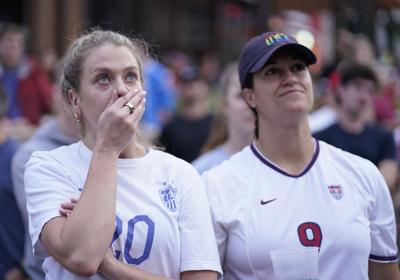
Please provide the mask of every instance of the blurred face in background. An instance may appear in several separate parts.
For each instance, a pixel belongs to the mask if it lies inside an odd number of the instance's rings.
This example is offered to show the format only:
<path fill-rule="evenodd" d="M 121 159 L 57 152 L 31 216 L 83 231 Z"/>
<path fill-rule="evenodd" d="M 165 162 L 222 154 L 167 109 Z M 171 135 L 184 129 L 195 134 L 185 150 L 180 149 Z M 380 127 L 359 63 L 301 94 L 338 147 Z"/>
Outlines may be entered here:
<path fill-rule="evenodd" d="M 197 78 L 189 81 L 181 81 L 178 86 L 180 90 L 179 91 L 179 96 L 183 104 L 188 106 L 191 105 L 197 104 L 198 102 L 202 102 L 206 100 L 208 98 L 209 94 L 209 88 L 208 84 L 205 80 Z"/>
<path fill-rule="evenodd" d="M 246 135 L 251 135 L 254 133 L 255 123 L 255 117 L 253 113 L 246 103 L 241 95 L 241 89 L 240 85 L 239 78 L 235 76 L 235 78 L 231 78 L 228 86 L 225 93 L 225 98 L 223 106 L 224 113 L 226 116 L 229 130 L 234 130 L 237 132 L 241 132 Z"/>
<path fill-rule="evenodd" d="M 18 64 L 22 57 L 24 51 L 25 39 L 23 33 L 17 33 L 9 32 L 4 34 L 0 41 L 0 55 L 1 61 L 5 67 L 9 68 L 13 68 Z"/>
<path fill-rule="evenodd" d="M 357 37 L 357 35 L 354 41 L 353 39 L 352 45 L 354 49 L 355 53 L 354 54 L 354 59 L 358 62 L 362 64 L 366 64 L 373 63 L 375 60 L 374 50 L 372 45 L 367 38 L 366 38 L 362 36 Z"/>
<path fill-rule="evenodd" d="M 354 118 L 356 118 L 369 111 L 372 105 L 373 94 L 374 94 L 376 90 L 376 86 L 374 82 L 370 80 L 364 79 L 355 79 L 347 83 L 347 84 L 340 87 L 338 92 L 340 101 L 340 106 L 345 113 Z"/>

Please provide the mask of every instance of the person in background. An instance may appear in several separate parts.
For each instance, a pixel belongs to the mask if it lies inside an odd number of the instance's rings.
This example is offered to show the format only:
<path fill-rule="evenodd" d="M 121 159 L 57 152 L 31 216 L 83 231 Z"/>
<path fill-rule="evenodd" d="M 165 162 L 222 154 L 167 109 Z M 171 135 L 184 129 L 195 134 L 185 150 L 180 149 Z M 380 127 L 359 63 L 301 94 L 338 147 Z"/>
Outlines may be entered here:
<path fill-rule="evenodd" d="M 192 60 L 190 56 L 184 52 L 177 50 L 173 49 L 168 51 L 164 54 L 166 65 L 171 72 L 174 80 L 176 84 L 179 75 L 180 77 L 179 73 L 181 73 L 182 69 L 186 68 L 188 66 L 192 65 Z"/>
<path fill-rule="evenodd" d="M 145 62 L 143 67 L 145 82 L 145 88 L 147 93 L 146 98 L 146 109 L 141 124 L 145 134 L 147 135 L 149 139 L 153 140 L 158 138 L 164 126 L 171 118 L 176 108 L 176 91 L 174 82 L 174 78 L 170 70 L 162 63 L 152 58 L 148 58 Z"/>
<path fill-rule="evenodd" d="M 199 75 L 205 79 L 209 84 L 212 87 L 217 84 L 219 75 L 221 70 L 220 59 L 220 55 L 219 57 L 218 53 L 213 50 L 208 50 L 201 54 L 199 64 Z"/>
<path fill-rule="evenodd" d="M 58 55 L 55 49 L 53 48 L 46 48 L 41 51 L 39 57 L 39 61 L 40 65 L 44 72 L 47 76 L 50 83 L 55 84 L 55 86 L 58 86 L 57 82 L 58 82 L 59 77 L 57 76 L 58 72 L 58 68 L 60 68 L 60 60 Z"/>
<path fill-rule="evenodd" d="M 370 66 L 349 61 L 340 65 L 338 69 L 340 78 L 340 82 L 335 95 L 338 122 L 319 132 L 314 134 L 315 137 L 332 145 L 367 159 L 373 163 L 378 167 L 390 189 L 392 196 L 397 191 L 398 177 L 398 169 L 396 148 L 393 134 L 382 127 L 371 122 L 370 117 L 370 112 L 373 106 L 373 98 L 378 89 L 378 81 L 374 72 Z"/>
<path fill-rule="evenodd" d="M 316 133 L 328 127 L 337 122 L 337 118 L 336 105 L 334 99 L 334 92 L 335 92 L 339 82 L 339 76 L 337 71 L 337 67 L 340 62 L 350 60 L 356 56 L 357 49 L 355 49 L 354 42 L 356 38 L 355 34 L 346 29 L 338 28 L 336 31 L 336 38 L 334 47 L 335 59 L 324 66 L 321 70 L 321 77 L 315 82 L 314 101 L 314 107 L 309 116 L 309 123 L 312 134 Z"/>
<path fill-rule="evenodd" d="M 48 151 L 62 146 L 71 144 L 78 140 L 78 132 L 69 111 L 65 108 L 59 85 L 54 88 L 53 96 L 55 116 L 50 118 L 37 129 L 30 139 L 21 146 L 15 154 L 12 161 L 12 176 L 14 192 L 19 209 L 22 214 L 26 231 L 25 238 L 25 246 L 22 267 L 30 279 L 35 280 L 45 280 L 45 275 L 42 269 L 43 260 L 34 256 L 31 241 L 28 230 L 28 215 L 26 207 L 26 199 L 24 179 L 25 166 L 33 152 L 38 151 Z"/>
<path fill-rule="evenodd" d="M 14 154 L 17 150 L 19 146 L 19 142 L 9 136 L 9 133 L 4 125 L 4 119 L 6 118 L 7 110 L 7 97 L 3 89 L 0 86 L 0 279 L 4 279 L 7 272 L 12 269 L 16 269 L 20 268 L 24 245 L 24 229 L 20 212 L 17 206 L 14 196 L 11 175 L 11 161 Z"/>
<path fill-rule="evenodd" d="M 246 146 L 250 144 L 253 138 L 254 124 L 255 120 L 252 112 L 241 96 L 241 91 L 238 72 L 238 63 L 232 62 L 226 66 L 220 77 L 220 91 L 222 95 L 218 113 L 213 121 L 209 136 L 203 148 L 200 157 L 193 161 L 192 164 L 200 174 L 219 164 L 230 157 L 233 154 L 239 151 Z"/>
<path fill-rule="evenodd" d="M 81 141 L 49 151 L 34 152 L 27 164 L 24 178 L 29 219 L 30 234 L 35 255 L 44 258 L 43 269 L 48 280 L 99 279 L 134 279 L 151 280 L 172 279 L 193 280 L 198 279 L 215 280 L 221 272 L 206 194 L 200 177 L 191 165 L 166 153 L 153 149 L 141 135 L 139 124 L 145 108 L 145 97 L 142 67 L 143 59 L 138 40 L 133 40 L 119 33 L 106 30 L 96 30 L 81 36 L 72 43 L 66 55 L 61 80 L 61 89 L 63 97 L 78 126 Z M 66 214 L 62 211 L 69 207 L 73 210 Z M 68 206 L 69 200 L 73 206 Z"/>
<path fill-rule="evenodd" d="M 318 106 L 309 113 L 309 122 L 310 130 L 312 134 L 316 133 L 328 127 L 337 122 L 337 116 L 336 107 L 334 99 L 334 93 L 338 84 L 339 77 L 337 71 L 331 68 L 332 72 L 328 72 L 328 68 L 327 73 L 322 73 L 322 77 L 319 78 L 315 87 L 318 92 L 314 97 Z"/>
<path fill-rule="evenodd" d="M 396 133 L 396 131 L 400 125 L 400 117 L 398 113 L 397 105 L 399 101 L 400 95 L 400 70 L 391 69 L 391 71 L 387 74 L 386 79 L 381 83 L 383 86 L 382 88 L 374 98 L 374 108 L 376 121 L 381 125 L 387 129 Z M 399 153 L 400 151 L 396 151 Z"/>
<path fill-rule="evenodd" d="M 10 121 L 9 126 L 12 132 L 22 139 L 27 139 L 38 125 L 41 118 L 44 114 L 51 113 L 51 92 L 52 86 L 45 73 L 41 68 L 37 60 L 25 54 L 26 35 L 26 31 L 23 27 L 13 23 L 4 23 L 0 25 L 0 85 L 3 86 L 9 101 L 8 111 L 6 116 Z"/>
<path fill-rule="evenodd" d="M 208 83 L 204 79 L 200 77 L 197 69 L 193 66 L 186 66 L 180 70 L 177 85 L 177 91 L 179 100 L 178 111 L 173 117 L 165 126 L 160 136 L 159 141 L 165 148 L 167 152 L 188 162 L 191 162 L 198 157 L 199 153 L 209 134 L 213 117 L 210 104 L 210 91 Z"/>
<path fill-rule="evenodd" d="M 243 97 L 256 116 L 255 141 L 220 165 L 202 174 L 206 186 L 225 280 L 238 279 L 276 279 L 272 257 L 273 252 L 287 249 L 300 250 L 313 246 L 318 263 L 320 280 L 353 279 L 371 279 L 392 280 L 399 279 L 398 256 L 394 210 L 388 187 L 378 169 L 369 161 L 344 151 L 312 137 L 308 121 L 308 114 L 313 104 L 313 85 L 308 66 L 318 60 L 312 51 L 299 43 L 293 36 L 278 32 L 266 32 L 250 39 L 243 48 L 239 62 L 239 74 Z"/>

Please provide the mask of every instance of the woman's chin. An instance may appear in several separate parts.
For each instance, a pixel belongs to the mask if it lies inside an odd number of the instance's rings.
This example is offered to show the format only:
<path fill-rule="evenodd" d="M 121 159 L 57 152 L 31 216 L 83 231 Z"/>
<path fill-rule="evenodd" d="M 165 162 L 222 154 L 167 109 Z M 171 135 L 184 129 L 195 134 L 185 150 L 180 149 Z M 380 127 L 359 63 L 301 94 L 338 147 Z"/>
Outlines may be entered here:
<path fill-rule="evenodd" d="M 288 104 L 288 111 L 295 114 L 308 114 L 310 110 L 310 107 L 308 103 L 299 101 L 301 102 L 295 102 L 291 104 Z"/>

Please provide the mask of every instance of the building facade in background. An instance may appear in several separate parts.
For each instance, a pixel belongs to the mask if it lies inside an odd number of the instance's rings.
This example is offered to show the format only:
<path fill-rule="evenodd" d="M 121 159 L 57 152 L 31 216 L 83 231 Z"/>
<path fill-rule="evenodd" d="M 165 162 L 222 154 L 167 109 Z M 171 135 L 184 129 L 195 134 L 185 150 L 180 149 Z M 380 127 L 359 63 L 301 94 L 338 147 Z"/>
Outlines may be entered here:
<path fill-rule="evenodd" d="M 400 0 L 306 0 L 299 2 L 295 0 L 280 1 L 276 0 L 159 0 L 42 0 L 8 0 L 2 2 L 2 10 L 0 14 L 0 21 L 13 21 L 26 24 L 31 30 L 31 51 L 38 54 L 47 49 L 54 49 L 61 55 L 69 42 L 84 30 L 94 26 L 100 26 L 133 34 L 139 34 L 153 45 L 155 54 L 161 54 L 172 49 L 177 49 L 196 56 L 206 52 L 219 53 L 222 64 L 238 57 L 241 48 L 248 38 L 264 30 L 282 27 L 277 17 L 284 21 L 289 31 L 310 39 L 310 33 L 316 42 L 322 42 L 323 46 L 316 46 L 324 59 L 328 61 L 334 59 L 335 51 L 332 47 L 338 28 L 346 28 L 352 32 L 365 34 L 376 43 L 378 55 L 393 54 L 400 62 Z"/>

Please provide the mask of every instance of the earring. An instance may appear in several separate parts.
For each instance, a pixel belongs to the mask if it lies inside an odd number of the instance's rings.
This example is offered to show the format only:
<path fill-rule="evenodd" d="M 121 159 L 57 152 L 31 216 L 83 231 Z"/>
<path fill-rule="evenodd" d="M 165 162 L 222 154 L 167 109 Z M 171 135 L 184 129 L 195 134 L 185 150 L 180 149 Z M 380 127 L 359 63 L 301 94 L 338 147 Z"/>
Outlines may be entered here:
<path fill-rule="evenodd" d="M 75 112 L 73 113 L 73 117 L 76 122 L 80 122 L 81 120 L 81 116 L 77 114 L 79 113 Z"/>

